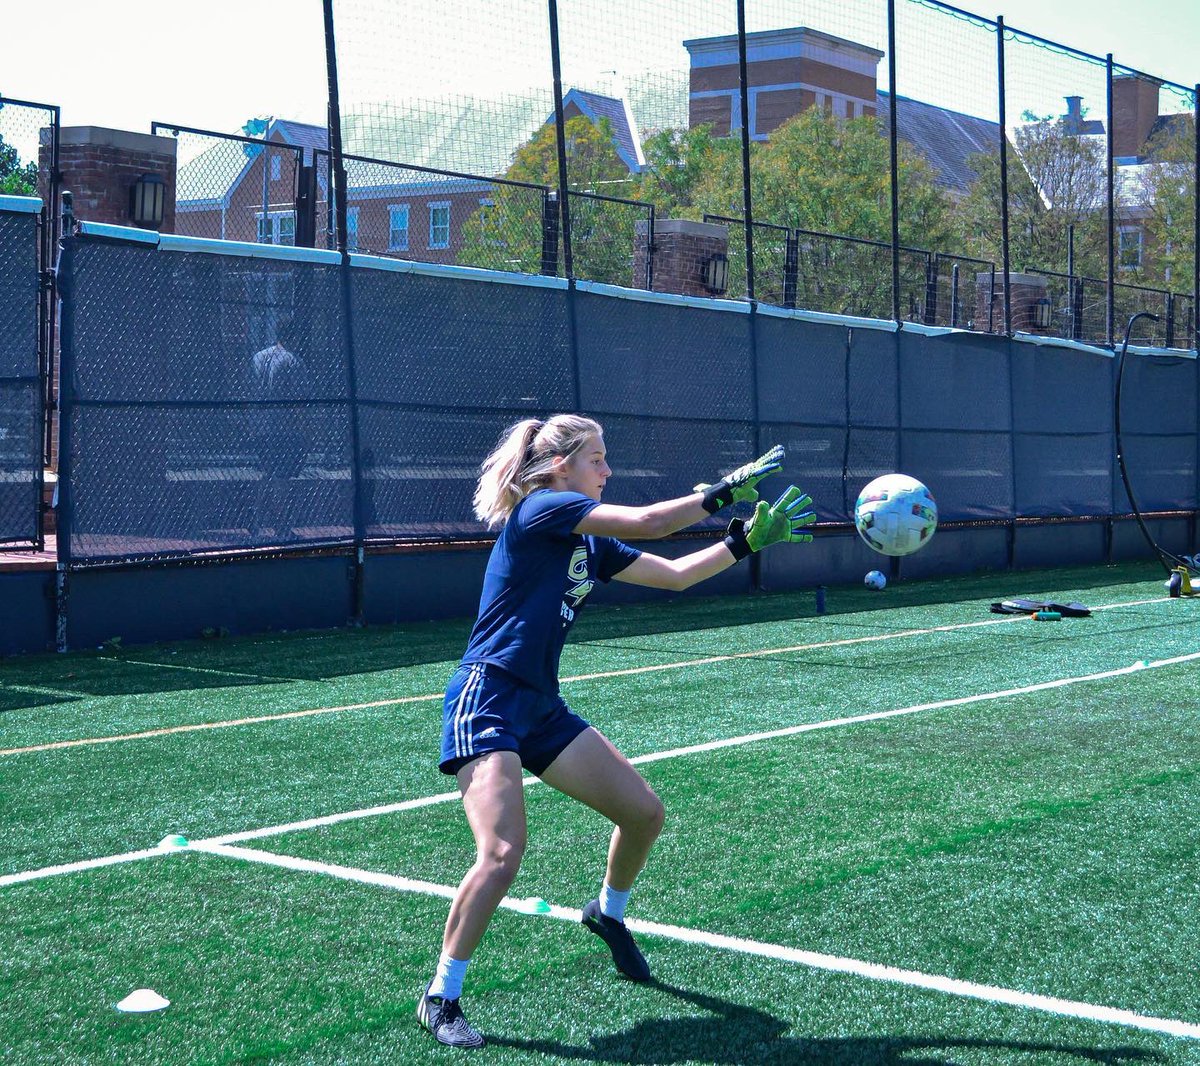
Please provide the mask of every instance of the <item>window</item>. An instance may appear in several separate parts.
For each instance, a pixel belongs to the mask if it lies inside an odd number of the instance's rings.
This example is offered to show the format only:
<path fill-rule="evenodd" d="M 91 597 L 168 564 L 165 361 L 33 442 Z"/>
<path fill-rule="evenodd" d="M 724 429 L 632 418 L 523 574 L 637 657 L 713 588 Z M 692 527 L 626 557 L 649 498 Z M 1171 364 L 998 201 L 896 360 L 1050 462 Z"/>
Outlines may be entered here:
<path fill-rule="evenodd" d="M 481 240 L 486 244 L 496 246 L 503 245 L 503 240 L 499 231 L 500 218 L 496 211 L 495 201 L 491 198 L 480 198 L 480 206 L 478 214 Z"/>
<path fill-rule="evenodd" d="M 408 249 L 409 243 L 409 218 L 410 210 L 408 204 L 389 205 L 389 235 L 388 250 L 393 251 L 404 251 Z"/>
<path fill-rule="evenodd" d="M 1121 269 L 1137 269 L 1142 266 L 1143 254 L 1143 230 L 1139 227 L 1122 226 L 1119 231 L 1118 263 Z"/>
<path fill-rule="evenodd" d="M 450 205 L 447 201 L 442 203 L 430 203 L 429 208 L 429 249 L 435 249 L 448 248 L 450 243 Z"/>
<path fill-rule="evenodd" d="M 347 251 L 357 251 L 359 246 L 359 230 L 358 219 L 359 207 L 347 208 Z"/>
<path fill-rule="evenodd" d="M 284 245 L 295 245 L 295 216 L 293 211 L 282 212 L 270 212 L 264 217 L 261 212 L 256 213 L 256 239 L 258 243 Z"/>
<path fill-rule="evenodd" d="M 279 154 L 276 154 L 271 157 L 270 170 L 270 177 L 272 181 L 278 181 L 281 177 L 281 162 Z"/>

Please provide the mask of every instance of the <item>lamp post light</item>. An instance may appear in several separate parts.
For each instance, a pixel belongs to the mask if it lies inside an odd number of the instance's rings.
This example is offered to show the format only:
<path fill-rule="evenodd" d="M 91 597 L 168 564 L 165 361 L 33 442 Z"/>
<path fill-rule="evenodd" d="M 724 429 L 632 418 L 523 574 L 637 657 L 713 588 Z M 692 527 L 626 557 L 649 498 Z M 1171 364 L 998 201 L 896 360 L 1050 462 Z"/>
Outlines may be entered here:
<path fill-rule="evenodd" d="M 1047 330 L 1051 327 L 1052 315 L 1052 305 L 1050 299 L 1042 298 L 1034 301 L 1032 305 L 1033 317 L 1033 325 L 1035 329 Z"/>
<path fill-rule="evenodd" d="M 717 295 L 726 293 L 728 282 L 728 256 L 723 253 L 716 253 L 708 257 L 703 261 L 702 268 L 703 283 L 708 292 Z"/>
<path fill-rule="evenodd" d="M 165 184 L 161 176 L 153 174 L 143 174 L 130 188 L 130 218 L 136 226 L 146 229 L 159 229 L 163 223 L 165 198 Z"/>

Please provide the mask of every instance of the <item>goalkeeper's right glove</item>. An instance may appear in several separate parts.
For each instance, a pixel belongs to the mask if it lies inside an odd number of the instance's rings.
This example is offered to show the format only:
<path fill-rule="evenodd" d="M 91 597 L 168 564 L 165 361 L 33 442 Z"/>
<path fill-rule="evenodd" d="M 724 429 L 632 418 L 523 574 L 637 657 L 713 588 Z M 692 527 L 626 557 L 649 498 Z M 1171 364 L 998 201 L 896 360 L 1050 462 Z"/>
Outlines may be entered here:
<path fill-rule="evenodd" d="M 759 500 L 754 514 L 748 523 L 736 518 L 730 522 L 724 542 L 735 559 L 739 560 L 772 544 L 782 542 L 795 543 L 813 541 L 812 534 L 801 531 L 816 521 L 816 513 L 805 509 L 811 507 L 812 499 L 793 484 L 771 505 Z"/>
<path fill-rule="evenodd" d="M 704 492 L 702 506 L 711 515 L 724 507 L 736 502 L 754 502 L 759 498 L 755 487 L 758 482 L 781 469 L 785 452 L 781 445 L 775 445 L 766 453 L 755 460 L 740 467 L 712 485 L 698 484 L 693 491 Z"/>

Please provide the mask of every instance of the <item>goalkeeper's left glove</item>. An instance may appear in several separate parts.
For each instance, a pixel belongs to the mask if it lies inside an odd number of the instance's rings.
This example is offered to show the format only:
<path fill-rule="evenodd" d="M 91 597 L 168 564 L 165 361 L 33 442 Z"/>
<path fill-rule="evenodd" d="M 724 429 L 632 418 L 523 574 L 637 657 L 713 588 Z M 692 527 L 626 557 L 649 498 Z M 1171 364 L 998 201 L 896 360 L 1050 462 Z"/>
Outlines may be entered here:
<path fill-rule="evenodd" d="M 758 482 L 781 469 L 785 452 L 781 445 L 775 445 L 762 456 L 726 475 L 714 485 L 699 484 L 693 490 L 704 493 L 703 507 L 710 515 L 724 507 L 736 502 L 752 502 L 758 499 L 756 488 Z"/>
<path fill-rule="evenodd" d="M 816 521 L 816 513 L 807 509 L 813 504 L 810 497 L 792 484 L 772 505 L 760 500 L 749 523 L 735 518 L 730 522 L 724 542 L 736 560 L 740 560 L 774 543 L 795 543 L 812 541 L 812 534 L 801 531 Z"/>

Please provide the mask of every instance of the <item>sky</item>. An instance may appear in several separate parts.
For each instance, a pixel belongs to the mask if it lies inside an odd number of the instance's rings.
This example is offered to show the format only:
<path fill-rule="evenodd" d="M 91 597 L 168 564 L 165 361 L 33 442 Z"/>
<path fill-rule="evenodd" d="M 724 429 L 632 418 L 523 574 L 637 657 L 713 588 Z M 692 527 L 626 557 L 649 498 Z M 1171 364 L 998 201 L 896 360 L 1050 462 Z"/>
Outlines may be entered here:
<path fill-rule="evenodd" d="M 151 5 L 120 0 L 53 0 L 53 20 L 43 5 L 20 0 L 1 0 L 3 35 L 0 45 L 0 95 L 61 105 L 63 125 L 94 125 L 148 132 L 153 120 L 235 133 L 249 117 L 267 114 L 323 124 L 327 94 L 321 1 L 313 0 L 161 0 Z M 549 67 L 531 70 L 529 59 L 511 61 L 520 48 L 506 40 L 505 13 L 519 9 L 537 14 L 546 10 L 543 0 L 335 0 L 335 11 L 344 11 L 347 38 L 376 16 L 385 31 L 376 34 L 379 58 L 374 59 L 384 97 L 404 74 L 436 89 L 454 84 L 461 92 L 485 92 L 497 84 L 500 67 L 524 78 L 549 78 Z M 1007 25 L 1099 55 L 1112 51 L 1117 62 L 1193 87 L 1200 79 L 1200 2 L 1189 0 L 999 0 L 959 0 L 956 6 L 991 19 L 1003 13 Z M 495 25 L 494 63 L 449 63 L 441 55 L 462 26 Z M 674 0 L 559 0 L 560 21 L 569 26 L 574 11 L 586 5 L 611 11 L 642 3 L 649 27 L 666 8 L 687 10 Z M 776 8 L 793 25 L 820 0 L 747 0 L 748 20 L 770 20 Z M 922 97 L 921 78 L 904 69 L 897 79 L 901 94 Z M 636 35 L 637 19 L 622 20 L 618 33 Z M 885 0 L 843 0 L 841 7 L 870 2 L 885 11 Z M 970 65 L 961 56 L 947 55 L 946 67 Z M 1045 86 L 1048 96 L 1070 91 L 1056 84 Z M 423 58 L 438 68 L 422 74 L 419 65 Z M 907 0 L 898 0 L 898 9 L 903 17 Z M 424 7 L 428 17 L 411 18 Z M 419 47 L 404 47 L 410 36 Z"/>

